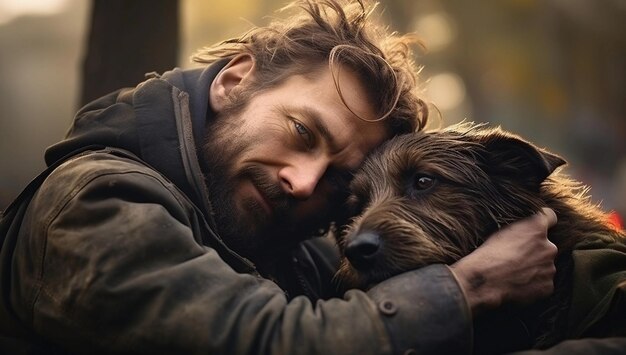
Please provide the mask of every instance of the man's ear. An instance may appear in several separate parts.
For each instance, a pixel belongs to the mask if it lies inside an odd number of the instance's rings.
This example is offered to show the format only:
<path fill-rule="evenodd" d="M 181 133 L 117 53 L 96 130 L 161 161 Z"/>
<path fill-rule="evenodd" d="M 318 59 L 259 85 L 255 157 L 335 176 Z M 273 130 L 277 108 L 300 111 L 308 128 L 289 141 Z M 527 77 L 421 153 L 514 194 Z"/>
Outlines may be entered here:
<path fill-rule="evenodd" d="M 237 90 L 237 87 L 249 80 L 254 71 L 255 67 L 254 59 L 251 54 L 244 53 L 233 57 L 230 61 L 218 74 L 211 84 L 209 92 L 209 103 L 212 110 L 217 113 L 221 111 L 230 101 L 230 97 L 233 89 Z"/>
<path fill-rule="evenodd" d="M 517 181 L 525 186 L 532 188 L 537 188 L 556 168 L 567 163 L 559 156 L 537 147 L 531 143 L 513 134 L 503 131 L 499 129 L 495 129 L 479 135 L 479 141 L 487 152 L 486 169 L 491 173 L 510 180 Z"/>

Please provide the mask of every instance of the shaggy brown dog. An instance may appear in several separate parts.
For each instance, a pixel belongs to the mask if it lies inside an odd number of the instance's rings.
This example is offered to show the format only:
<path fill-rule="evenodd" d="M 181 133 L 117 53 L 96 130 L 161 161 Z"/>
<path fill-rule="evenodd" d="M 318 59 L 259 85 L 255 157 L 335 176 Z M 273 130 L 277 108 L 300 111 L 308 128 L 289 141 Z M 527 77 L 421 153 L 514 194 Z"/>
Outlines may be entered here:
<path fill-rule="evenodd" d="M 511 311 L 523 324 L 529 343 L 520 346 L 546 347 L 562 339 L 571 337 L 625 334 L 626 315 L 623 301 L 626 294 L 626 254 L 625 235 L 608 224 L 607 215 L 589 201 L 585 187 L 554 170 L 566 162 L 559 157 L 536 147 L 521 138 L 501 130 L 463 124 L 446 130 L 416 133 L 395 138 L 375 152 L 353 179 L 349 204 L 357 215 L 339 236 L 339 244 L 345 256 L 336 278 L 343 287 L 366 288 L 398 273 L 434 263 L 453 263 L 479 246 L 485 238 L 502 226 L 533 214 L 545 206 L 552 208 L 558 216 L 558 223 L 549 232 L 549 238 L 560 248 L 556 262 L 555 293 L 546 301 L 525 309 Z M 580 268 L 591 268 L 593 264 L 592 279 L 601 278 L 606 283 L 587 285 Z M 619 255 L 605 266 L 597 256 L 614 251 Z M 576 265 L 572 252 L 576 249 L 585 249 Z M 579 314 L 587 316 L 590 311 L 597 320 L 581 322 Z M 584 331 L 576 329 L 572 323 L 586 323 Z M 597 299 L 603 299 L 606 304 L 599 308 Z M 587 301 L 587 293 L 598 296 Z"/>

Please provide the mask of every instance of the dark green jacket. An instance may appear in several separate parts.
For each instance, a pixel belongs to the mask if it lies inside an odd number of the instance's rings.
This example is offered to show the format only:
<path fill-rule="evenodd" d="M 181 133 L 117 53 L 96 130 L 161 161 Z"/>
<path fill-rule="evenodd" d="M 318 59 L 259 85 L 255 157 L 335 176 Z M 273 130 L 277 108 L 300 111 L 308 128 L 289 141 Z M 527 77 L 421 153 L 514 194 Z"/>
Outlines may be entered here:
<path fill-rule="evenodd" d="M 148 80 L 136 88 L 112 93 L 82 108 L 66 138 L 46 151 L 46 161 L 51 166 L 62 160 L 43 181 L 35 181 L 8 211 L 0 231 L 5 235 L 0 256 L 1 297 L 0 312 L 0 345 L 5 354 L 25 350 L 44 352 L 186 354 L 390 354 L 415 349 L 420 353 L 453 354 L 468 353 L 472 347 L 471 316 L 457 284 L 446 266 L 436 265 L 390 279 L 368 292 L 350 291 L 338 298 L 330 298 L 328 283 L 334 264 L 323 239 L 305 243 L 282 257 L 281 274 L 271 281 L 258 275 L 254 265 L 231 251 L 215 232 L 209 200 L 199 166 L 196 145 L 211 113 L 207 106 L 208 88 L 220 66 L 215 65 L 206 69 L 176 70 Z"/>
<path fill-rule="evenodd" d="M 568 339 L 546 349 L 515 352 L 514 355 L 591 355 L 626 354 L 626 239 L 622 238 L 615 239 L 601 233 L 584 236 L 586 239 L 576 244 L 571 255 L 571 281 L 566 291 L 571 295 L 567 309 L 564 313 L 563 322 L 559 322 L 557 331 L 560 337 Z M 531 339 L 527 337 L 527 329 L 520 329 L 515 319 L 508 318 L 502 319 L 499 311 L 488 325 L 484 326 L 484 320 L 475 329 L 475 345 L 477 349 L 486 350 L 478 353 L 501 353 L 492 349 L 528 348 Z M 531 309 L 535 317 L 537 313 Z"/>

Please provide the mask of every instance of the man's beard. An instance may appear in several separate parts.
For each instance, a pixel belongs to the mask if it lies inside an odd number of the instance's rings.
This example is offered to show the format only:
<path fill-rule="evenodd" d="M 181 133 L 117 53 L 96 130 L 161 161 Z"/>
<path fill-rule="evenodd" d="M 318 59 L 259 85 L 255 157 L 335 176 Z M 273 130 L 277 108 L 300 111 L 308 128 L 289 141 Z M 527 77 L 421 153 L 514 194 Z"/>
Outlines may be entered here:
<path fill-rule="evenodd" d="M 297 219 L 294 213 L 298 202 L 281 188 L 277 179 L 272 179 L 262 166 L 251 164 L 233 173 L 233 166 L 238 158 L 254 146 L 254 137 L 245 133 L 242 128 L 242 120 L 237 112 L 230 112 L 217 116 L 207 131 L 203 148 L 205 167 L 205 175 L 218 233 L 226 244 L 237 253 L 254 261 L 265 259 L 291 248 L 303 240 L 319 234 L 329 226 L 330 207 L 304 220 Z M 271 218 L 268 218 L 266 211 L 256 199 L 249 198 L 242 201 L 239 208 L 234 199 L 236 186 L 242 181 L 249 181 L 265 197 L 272 210 Z"/>

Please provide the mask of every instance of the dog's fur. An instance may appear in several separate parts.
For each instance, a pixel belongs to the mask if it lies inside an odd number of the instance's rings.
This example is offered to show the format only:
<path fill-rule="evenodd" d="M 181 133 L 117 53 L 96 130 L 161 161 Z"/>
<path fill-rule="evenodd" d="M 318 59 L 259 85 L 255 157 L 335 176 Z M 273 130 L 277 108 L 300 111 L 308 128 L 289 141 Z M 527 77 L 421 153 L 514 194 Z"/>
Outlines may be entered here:
<path fill-rule="evenodd" d="M 351 185 L 352 194 L 348 202 L 356 215 L 339 236 L 339 245 L 344 252 L 365 253 L 365 259 L 347 253 L 336 276 L 339 283 L 346 288 L 355 287 L 364 289 L 398 273 L 434 263 L 451 264 L 476 249 L 486 238 L 500 227 L 536 213 L 544 206 L 552 208 L 558 216 L 558 223 L 549 231 L 549 237 L 559 248 L 555 281 L 556 291 L 550 300 L 534 311 L 539 318 L 536 335 L 544 347 L 559 340 L 559 314 L 568 304 L 572 247 L 584 238 L 601 236 L 607 244 L 625 240 L 624 233 L 609 225 L 607 215 L 591 203 L 585 187 L 554 170 L 565 163 L 563 159 L 535 146 L 521 138 L 498 128 L 492 129 L 470 124 L 462 124 L 448 129 L 410 134 L 394 138 L 374 153 L 355 176 Z M 376 250 L 368 250 L 368 244 L 347 250 L 348 245 L 364 234 L 374 234 L 380 243 Z"/>

